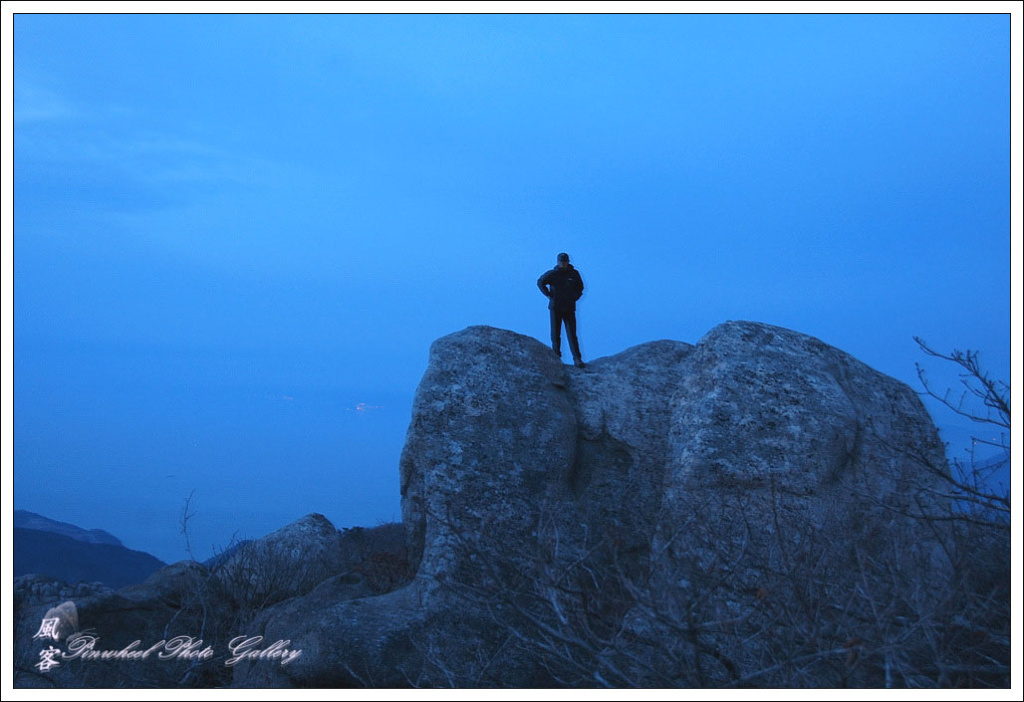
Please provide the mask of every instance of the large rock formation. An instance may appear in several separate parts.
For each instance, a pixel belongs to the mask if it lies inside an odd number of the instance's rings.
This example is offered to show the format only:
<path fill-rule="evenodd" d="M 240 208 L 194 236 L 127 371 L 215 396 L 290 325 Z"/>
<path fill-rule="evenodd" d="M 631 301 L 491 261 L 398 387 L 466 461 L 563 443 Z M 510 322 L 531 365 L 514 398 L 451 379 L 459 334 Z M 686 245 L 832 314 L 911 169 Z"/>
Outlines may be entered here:
<path fill-rule="evenodd" d="M 562 365 L 546 347 L 532 338 L 489 327 L 473 327 L 437 340 L 417 393 L 400 467 L 403 514 L 416 576 L 410 585 L 383 596 L 342 601 L 315 592 L 270 610 L 258 622 L 268 640 L 300 641 L 309 654 L 286 666 L 240 665 L 236 685 L 484 685 L 605 684 L 609 673 L 581 671 L 601 659 L 620 677 L 610 684 L 678 684 L 681 679 L 632 662 L 628 668 L 601 658 L 600 650 L 615 652 L 624 662 L 663 647 L 642 641 L 678 640 L 680 623 L 698 615 L 753 622 L 750 607 L 786 586 L 779 573 L 808 558 L 872 558 L 870 550 L 902 533 L 917 542 L 917 526 L 906 514 L 934 478 L 921 461 L 944 467 L 943 449 L 931 420 L 912 389 L 805 335 L 761 324 L 738 322 L 718 326 L 695 345 L 670 341 L 651 342 L 593 362 L 584 371 Z M 692 678 L 705 683 L 742 679 L 742 662 L 728 659 L 710 634 L 695 631 L 667 665 L 698 659 L 705 645 L 723 660 L 721 679 Z M 808 583 L 818 577 L 808 564 Z"/>
<path fill-rule="evenodd" d="M 256 611 L 244 631 L 221 632 L 220 640 L 242 633 L 302 651 L 288 661 L 252 658 L 231 667 L 235 686 L 646 686 L 783 684 L 886 685 L 856 664 L 869 639 L 924 604 L 926 574 L 941 568 L 932 537 L 912 515 L 935 500 L 928 491 L 945 465 L 943 447 L 928 415 L 913 390 L 811 337 L 767 325 L 733 321 L 715 328 L 696 344 L 658 340 L 591 363 L 583 370 L 564 365 L 537 339 L 480 325 L 436 340 L 416 397 L 399 468 L 409 563 L 378 558 L 372 584 L 366 564 L 355 566 L 329 525 L 313 518 L 258 547 L 280 555 L 293 574 L 309 553 L 324 564 L 319 585 L 285 579 L 281 602 Z M 260 590 L 270 576 L 248 573 L 244 554 L 223 572 Z M 191 592 L 202 573 L 178 565 L 179 573 L 158 573 L 149 589 L 180 579 Z M 139 607 L 139 591 L 104 595 Z"/>

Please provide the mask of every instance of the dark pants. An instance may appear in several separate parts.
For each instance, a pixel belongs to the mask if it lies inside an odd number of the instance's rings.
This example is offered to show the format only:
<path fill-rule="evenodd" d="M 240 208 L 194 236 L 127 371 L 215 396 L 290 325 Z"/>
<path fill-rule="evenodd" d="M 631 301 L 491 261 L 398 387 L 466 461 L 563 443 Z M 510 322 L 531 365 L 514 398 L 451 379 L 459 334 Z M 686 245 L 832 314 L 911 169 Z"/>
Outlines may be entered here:
<path fill-rule="evenodd" d="M 548 311 L 550 311 L 550 323 L 552 348 L 556 354 L 561 355 L 561 325 L 564 323 L 570 350 L 575 360 L 581 358 L 576 330 L 576 318 L 574 310 L 558 310 L 553 308 Z"/>

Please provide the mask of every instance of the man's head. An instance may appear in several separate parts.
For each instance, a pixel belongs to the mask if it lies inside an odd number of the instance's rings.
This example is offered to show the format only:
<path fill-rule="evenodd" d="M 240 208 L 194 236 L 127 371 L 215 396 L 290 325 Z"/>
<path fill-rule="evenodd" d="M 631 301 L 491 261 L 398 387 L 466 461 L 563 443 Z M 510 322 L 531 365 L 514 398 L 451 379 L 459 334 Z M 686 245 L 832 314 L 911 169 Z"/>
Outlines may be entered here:
<path fill-rule="evenodd" d="M 558 267 L 563 268 L 567 267 L 569 264 L 569 257 L 567 253 L 562 252 L 557 255 L 557 263 Z"/>

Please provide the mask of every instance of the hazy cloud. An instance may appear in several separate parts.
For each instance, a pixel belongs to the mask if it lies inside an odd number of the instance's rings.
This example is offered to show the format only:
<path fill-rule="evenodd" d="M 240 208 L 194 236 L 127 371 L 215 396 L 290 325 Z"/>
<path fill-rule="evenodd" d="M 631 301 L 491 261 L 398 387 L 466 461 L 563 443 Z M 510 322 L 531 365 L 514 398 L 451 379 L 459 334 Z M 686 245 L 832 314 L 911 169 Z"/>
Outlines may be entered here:
<path fill-rule="evenodd" d="M 32 79 L 19 76 L 13 85 L 13 116 L 15 124 L 20 125 L 43 122 L 64 121 L 80 115 L 80 110 L 65 98 L 53 90 Z"/>

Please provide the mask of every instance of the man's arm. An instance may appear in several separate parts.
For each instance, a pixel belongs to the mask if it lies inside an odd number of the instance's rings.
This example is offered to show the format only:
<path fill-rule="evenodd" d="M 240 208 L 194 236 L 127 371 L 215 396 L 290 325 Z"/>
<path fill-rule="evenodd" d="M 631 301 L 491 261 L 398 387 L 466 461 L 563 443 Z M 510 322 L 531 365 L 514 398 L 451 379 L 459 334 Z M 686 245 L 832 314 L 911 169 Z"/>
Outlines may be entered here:
<path fill-rule="evenodd" d="M 550 298 L 552 294 L 548 287 L 547 279 L 551 271 L 547 271 L 541 275 L 537 282 L 538 287 L 544 296 Z"/>
<path fill-rule="evenodd" d="M 584 285 L 582 277 L 577 269 L 576 273 L 579 283 L 575 298 L 577 300 L 579 300 L 583 293 Z"/>

